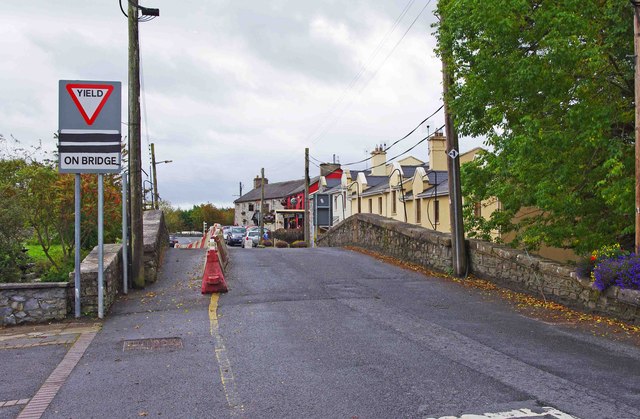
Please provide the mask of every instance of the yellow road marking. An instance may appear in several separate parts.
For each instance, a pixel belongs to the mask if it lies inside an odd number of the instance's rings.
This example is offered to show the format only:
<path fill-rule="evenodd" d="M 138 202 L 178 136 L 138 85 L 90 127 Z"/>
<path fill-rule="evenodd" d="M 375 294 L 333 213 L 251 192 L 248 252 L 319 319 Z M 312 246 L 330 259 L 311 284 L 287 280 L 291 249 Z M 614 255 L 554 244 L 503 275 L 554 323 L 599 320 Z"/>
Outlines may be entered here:
<path fill-rule="evenodd" d="M 211 335 L 215 340 L 215 353 L 219 368 L 220 376 L 227 402 L 231 409 L 240 409 L 241 412 L 243 407 L 238 396 L 236 389 L 235 381 L 230 362 L 228 358 L 227 353 L 222 337 L 219 332 L 218 318 L 217 313 L 219 294 L 213 293 L 211 297 L 209 308 L 210 330 Z"/>

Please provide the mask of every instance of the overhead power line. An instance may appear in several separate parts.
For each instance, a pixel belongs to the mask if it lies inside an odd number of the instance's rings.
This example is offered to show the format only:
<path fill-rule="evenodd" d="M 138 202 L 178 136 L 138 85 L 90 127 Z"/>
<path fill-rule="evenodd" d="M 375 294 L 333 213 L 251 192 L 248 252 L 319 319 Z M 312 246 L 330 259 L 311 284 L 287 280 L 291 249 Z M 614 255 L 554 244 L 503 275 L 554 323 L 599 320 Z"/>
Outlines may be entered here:
<path fill-rule="evenodd" d="M 443 109 L 444 105 L 442 105 L 426 118 L 422 121 L 413 129 L 407 134 L 401 138 L 397 140 L 389 146 L 383 149 L 383 151 L 387 151 L 400 142 L 406 139 L 412 134 L 422 125 L 427 121 L 437 114 L 439 111 Z M 370 160 L 374 157 L 370 156 L 370 157 L 354 162 L 344 164 L 344 166 L 348 166 L 357 164 L 365 162 Z"/>
<path fill-rule="evenodd" d="M 372 167 L 369 169 L 372 169 L 383 166 L 404 155 L 408 153 L 414 149 L 416 147 L 421 144 L 425 141 L 432 137 L 438 132 L 444 128 L 444 125 L 443 125 L 434 131 L 434 133 L 430 134 L 419 141 L 411 147 L 403 152 L 389 159 L 382 163 Z"/>
<path fill-rule="evenodd" d="M 397 17 L 392 26 L 383 36 L 364 64 L 360 68 L 357 74 L 352 79 L 348 85 L 334 102 L 331 106 L 329 111 L 321 123 L 317 125 L 307 137 L 307 139 L 312 138 L 316 132 L 321 131 L 320 138 L 323 134 L 324 136 L 325 128 L 330 124 L 332 116 L 334 116 L 335 112 L 366 71 L 376 58 L 382 47 L 386 42 L 391 34 L 395 31 L 399 23 L 404 17 L 415 1 L 416 0 L 410 0 L 405 6 L 398 17 Z"/>

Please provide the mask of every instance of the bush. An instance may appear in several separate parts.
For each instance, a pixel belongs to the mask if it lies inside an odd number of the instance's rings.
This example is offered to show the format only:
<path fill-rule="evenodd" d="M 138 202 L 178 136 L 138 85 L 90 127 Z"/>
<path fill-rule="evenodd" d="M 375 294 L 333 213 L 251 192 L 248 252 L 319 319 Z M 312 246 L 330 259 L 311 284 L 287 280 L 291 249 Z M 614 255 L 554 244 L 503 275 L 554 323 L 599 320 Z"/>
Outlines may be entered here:
<path fill-rule="evenodd" d="M 289 246 L 290 245 L 286 242 L 281 240 L 277 240 L 275 243 L 275 247 L 278 248 L 288 248 Z"/>
<path fill-rule="evenodd" d="M 307 246 L 306 242 L 302 241 L 303 240 L 300 240 L 293 242 L 291 245 L 292 248 L 306 248 Z"/>
<path fill-rule="evenodd" d="M 276 239 L 284 241 L 290 244 L 294 243 L 295 241 L 304 240 L 304 231 L 301 229 L 278 229 L 274 231 L 273 235 Z"/>
<path fill-rule="evenodd" d="M 607 245 L 593 251 L 589 257 L 578 261 L 576 268 L 576 273 L 579 278 L 595 280 L 595 277 L 593 273 L 596 266 L 603 261 L 629 255 L 630 253 L 622 248 L 620 244 L 617 243 L 612 245 Z"/>
<path fill-rule="evenodd" d="M 273 246 L 273 242 L 271 240 L 267 239 L 266 239 L 262 241 L 262 245 L 265 247 L 271 247 Z"/>
<path fill-rule="evenodd" d="M 613 258 L 602 260 L 593 270 L 594 281 L 593 286 L 602 292 L 611 286 L 617 286 L 624 289 L 631 289 L 640 290 L 640 256 L 634 253 L 628 255 L 624 255 Z"/>

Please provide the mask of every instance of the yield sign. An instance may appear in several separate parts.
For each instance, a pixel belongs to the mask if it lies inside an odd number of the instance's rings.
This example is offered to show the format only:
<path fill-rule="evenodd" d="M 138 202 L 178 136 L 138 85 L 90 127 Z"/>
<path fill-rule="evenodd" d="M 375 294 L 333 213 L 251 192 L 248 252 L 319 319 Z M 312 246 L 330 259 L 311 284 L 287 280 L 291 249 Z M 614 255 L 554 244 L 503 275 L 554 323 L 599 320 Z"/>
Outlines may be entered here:
<path fill-rule="evenodd" d="M 113 85 L 101 84 L 88 84 L 83 83 L 79 84 L 67 84 L 66 89 L 80 112 L 83 118 L 88 125 L 92 125 L 107 101 L 113 90 Z"/>

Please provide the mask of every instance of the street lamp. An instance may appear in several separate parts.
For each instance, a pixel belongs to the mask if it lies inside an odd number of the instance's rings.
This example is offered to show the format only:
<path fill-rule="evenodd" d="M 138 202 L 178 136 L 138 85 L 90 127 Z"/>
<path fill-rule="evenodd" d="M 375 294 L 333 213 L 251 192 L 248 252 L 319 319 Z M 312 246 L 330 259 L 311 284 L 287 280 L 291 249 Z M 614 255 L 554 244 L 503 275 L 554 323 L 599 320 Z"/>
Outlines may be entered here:
<path fill-rule="evenodd" d="M 403 184 L 403 175 L 401 170 L 400 167 L 396 167 L 390 174 L 389 177 L 390 177 L 397 171 L 398 171 L 400 178 L 400 183 L 395 187 L 393 188 L 401 190 L 402 194 L 402 199 L 404 210 L 404 216 L 405 224 L 407 221 L 406 200 L 405 197 L 404 190 L 402 186 Z"/>

